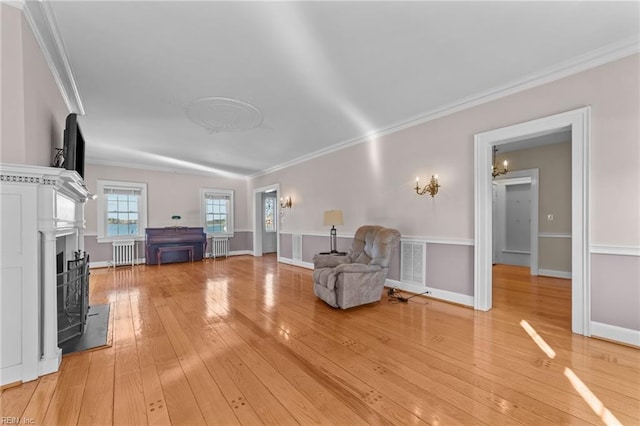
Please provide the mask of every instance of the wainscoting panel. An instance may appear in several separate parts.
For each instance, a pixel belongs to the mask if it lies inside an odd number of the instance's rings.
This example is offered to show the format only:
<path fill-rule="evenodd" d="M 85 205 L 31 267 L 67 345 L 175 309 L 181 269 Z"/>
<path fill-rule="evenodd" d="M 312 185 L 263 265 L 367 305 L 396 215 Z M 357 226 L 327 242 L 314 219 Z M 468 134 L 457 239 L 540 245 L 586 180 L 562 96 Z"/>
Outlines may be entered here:
<path fill-rule="evenodd" d="M 591 254 L 591 291 L 592 311 L 591 320 L 594 322 L 636 331 L 640 331 L 640 256 Z"/>

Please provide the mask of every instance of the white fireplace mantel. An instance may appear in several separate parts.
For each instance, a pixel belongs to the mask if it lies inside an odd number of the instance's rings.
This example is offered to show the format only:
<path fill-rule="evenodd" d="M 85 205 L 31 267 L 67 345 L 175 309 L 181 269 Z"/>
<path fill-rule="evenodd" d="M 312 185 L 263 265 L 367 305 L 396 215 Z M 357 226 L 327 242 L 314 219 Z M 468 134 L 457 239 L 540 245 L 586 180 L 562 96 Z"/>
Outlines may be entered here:
<path fill-rule="evenodd" d="M 0 270 L 0 385 L 29 381 L 58 370 L 61 360 L 61 352 L 57 344 L 56 239 L 64 236 L 67 240 L 65 247 L 70 252 L 84 249 L 84 203 L 92 197 L 77 172 L 58 168 L 7 164 L 0 164 Z"/>

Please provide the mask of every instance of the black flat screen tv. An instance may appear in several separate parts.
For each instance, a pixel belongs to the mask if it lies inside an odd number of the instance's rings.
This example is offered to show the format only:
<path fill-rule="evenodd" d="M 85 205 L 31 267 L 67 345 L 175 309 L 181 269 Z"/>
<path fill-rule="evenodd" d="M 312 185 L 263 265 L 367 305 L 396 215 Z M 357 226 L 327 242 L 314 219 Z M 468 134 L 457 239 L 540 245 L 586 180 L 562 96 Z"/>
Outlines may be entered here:
<path fill-rule="evenodd" d="M 64 133 L 64 143 L 63 147 L 64 151 L 64 169 L 77 171 L 80 176 L 84 179 L 84 169 L 85 143 L 78 122 L 76 113 L 72 113 L 67 116 Z"/>

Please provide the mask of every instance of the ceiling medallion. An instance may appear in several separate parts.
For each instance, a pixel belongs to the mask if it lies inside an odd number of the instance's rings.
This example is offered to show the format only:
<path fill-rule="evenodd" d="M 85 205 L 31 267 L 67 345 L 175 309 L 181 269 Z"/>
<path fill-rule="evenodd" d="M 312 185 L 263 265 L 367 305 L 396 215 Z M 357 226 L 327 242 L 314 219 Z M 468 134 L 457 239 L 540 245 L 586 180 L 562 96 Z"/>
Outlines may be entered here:
<path fill-rule="evenodd" d="M 186 108 L 186 114 L 196 124 L 203 127 L 210 133 L 216 133 L 242 131 L 250 130 L 259 126 L 263 122 L 263 117 L 261 111 L 253 105 L 247 102 L 225 97 L 207 97 L 197 99 L 191 102 Z"/>

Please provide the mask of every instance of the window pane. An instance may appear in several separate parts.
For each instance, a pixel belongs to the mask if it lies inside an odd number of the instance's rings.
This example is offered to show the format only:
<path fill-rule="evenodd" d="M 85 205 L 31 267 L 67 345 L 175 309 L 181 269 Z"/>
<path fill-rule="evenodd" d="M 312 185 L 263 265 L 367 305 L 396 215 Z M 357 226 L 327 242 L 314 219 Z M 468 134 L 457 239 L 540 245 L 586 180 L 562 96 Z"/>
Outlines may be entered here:
<path fill-rule="evenodd" d="M 275 218 L 274 220 L 275 199 L 271 197 L 265 198 L 264 203 L 264 227 L 266 232 L 275 232 Z"/>
<path fill-rule="evenodd" d="M 231 221 L 231 216 L 233 207 L 231 201 L 231 196 L 225 195 L 228 191 L 224 190 L 220 190 L 220 193 L 210 192 L 203 192 L 204 201 L 203 202 L 203 226 L 208 234 L 216 234 L 221 233 L 226 234 L 233 231 Z"/>
<path fill-rule="evenodd" d="M 107 206 L 107 236 L 130 235 L 137 235 L 139 229 L 138 225 L 139 217 L 139 205 L 138 200 L 139 196 L 135 195 L 117 194 L 106 194 Z"/>

